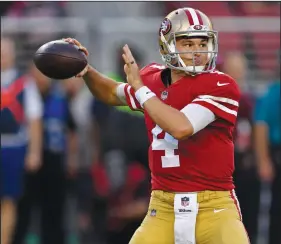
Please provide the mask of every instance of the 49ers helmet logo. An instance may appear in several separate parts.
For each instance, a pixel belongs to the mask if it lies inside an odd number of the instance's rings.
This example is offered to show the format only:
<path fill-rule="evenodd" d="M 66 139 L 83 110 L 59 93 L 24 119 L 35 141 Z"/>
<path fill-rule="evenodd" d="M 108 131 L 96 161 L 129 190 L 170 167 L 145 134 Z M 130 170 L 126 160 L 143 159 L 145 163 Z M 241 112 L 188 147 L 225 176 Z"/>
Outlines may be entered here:
<path fill-rule="evenodd" d="M 202 25 L 194 25 L 193 29 L 194 28 L 196 30 L 201 30 L 203 28 Z"/>
<path fill-rule="evenodd" d="M 164 36 L 165 35 L 168 34 L 170 31 L 172 27 L 172 25 L 171 21 L 167 18 L 165 18 L 161 24 L 159 31 L 159 36 L 161 32 Z"/>

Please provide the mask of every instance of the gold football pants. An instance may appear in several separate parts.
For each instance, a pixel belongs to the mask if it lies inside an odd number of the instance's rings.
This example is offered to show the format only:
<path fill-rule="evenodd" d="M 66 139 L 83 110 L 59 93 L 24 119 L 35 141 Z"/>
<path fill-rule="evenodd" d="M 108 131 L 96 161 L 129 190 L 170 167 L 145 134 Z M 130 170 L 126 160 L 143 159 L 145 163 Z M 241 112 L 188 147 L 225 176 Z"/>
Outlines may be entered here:
<path fill-rule="evenodd" d="M 196 244 L 249 244 L 249 240 L 245 229 L 241 219 L 241 214 L 239 204 L 234 191 L 202 191 L 197 194 L 197 202 L 199 203 L 199 207 L 196 222 L 196 230 L 195 234 L 196 238 Z M 174 211 L 174 201 L 175 193 L 166 192 L 158 190 L 152 191 L 148 212 L 140 227 L 136 231 L 129 244 L 175 244 L 174 231 L 175 214 Z"/>

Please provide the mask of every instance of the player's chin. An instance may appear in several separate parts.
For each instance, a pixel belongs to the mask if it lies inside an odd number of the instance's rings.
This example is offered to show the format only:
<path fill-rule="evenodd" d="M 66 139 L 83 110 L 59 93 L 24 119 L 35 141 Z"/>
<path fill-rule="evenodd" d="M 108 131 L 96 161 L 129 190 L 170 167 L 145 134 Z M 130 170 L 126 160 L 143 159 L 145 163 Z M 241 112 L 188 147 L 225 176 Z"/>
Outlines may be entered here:
<path fill-rule="evenodd" d="M 202 62 L 198 63 L 198 61 L 195 65 L 193 62 L 185 62 L 185 65 L 188 66 L 196 66 L 194 67 L 199 66 L 205 66 L 205 63 L 200 63 Z"/>

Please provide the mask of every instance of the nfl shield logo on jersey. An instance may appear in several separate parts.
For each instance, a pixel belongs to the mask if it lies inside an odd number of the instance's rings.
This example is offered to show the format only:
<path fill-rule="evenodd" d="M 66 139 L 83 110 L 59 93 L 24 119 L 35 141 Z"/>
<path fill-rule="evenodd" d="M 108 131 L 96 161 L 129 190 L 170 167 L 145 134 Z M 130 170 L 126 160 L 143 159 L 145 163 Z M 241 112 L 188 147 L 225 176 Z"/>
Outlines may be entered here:
<path fill-rule="evenodd" d="M 187 197 L 182 197 L 181 200 L 181 205 L 185 207 L 189 205 L 189 198 Z"/>
<path fill-rule="evenodd" d="M 167 91 L 163 91 L 161 94 L 161 99 L 163 100 L 167 99 L 168 95 L 168 92 Z"/>

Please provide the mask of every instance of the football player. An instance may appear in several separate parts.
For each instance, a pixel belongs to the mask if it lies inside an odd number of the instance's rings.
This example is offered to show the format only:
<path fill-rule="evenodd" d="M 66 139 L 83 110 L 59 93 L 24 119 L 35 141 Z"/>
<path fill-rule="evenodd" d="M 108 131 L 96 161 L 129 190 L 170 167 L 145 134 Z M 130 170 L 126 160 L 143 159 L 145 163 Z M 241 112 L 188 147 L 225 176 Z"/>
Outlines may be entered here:
<path fill-rule="evenodd" d="M 151 144 L 149 148 L 149 165 L 151 170 L 152 184 L 152 191 L 150 203 L 147 215 L 131 240 L 130 244 L 188 244 L 244 244 L 249 243 L 242 219 L 238 201 L 235 194 L 232 176 L 234 167 L 233 131 L 239 106 L 240 92 L 236 83 L 230 76 L 215 70 L 218 51 L 218 34 L 213 28 L 210 20 L 205 14 L 198 10 L 190 8 L 180 8 L 170 13 L 163 21 L 159 30 L 159 39 L 160 53 L 166 66 L 154 63 L 148 65 L 139 71 L 137 64 L 127 45 L 123 48 L 124 69 L 127 76 L 127 84 L 117 83 L 103 75 L 89 65 L 78 76 L 82 77 L 95 97 L 108 104 L 115 106 L 128 104 L 131 109 L 143 111 Z M 65 40 L 80 46 L 81 50 L 88 54 L 87 49 L 74 39 L 69 38 Z"/>

